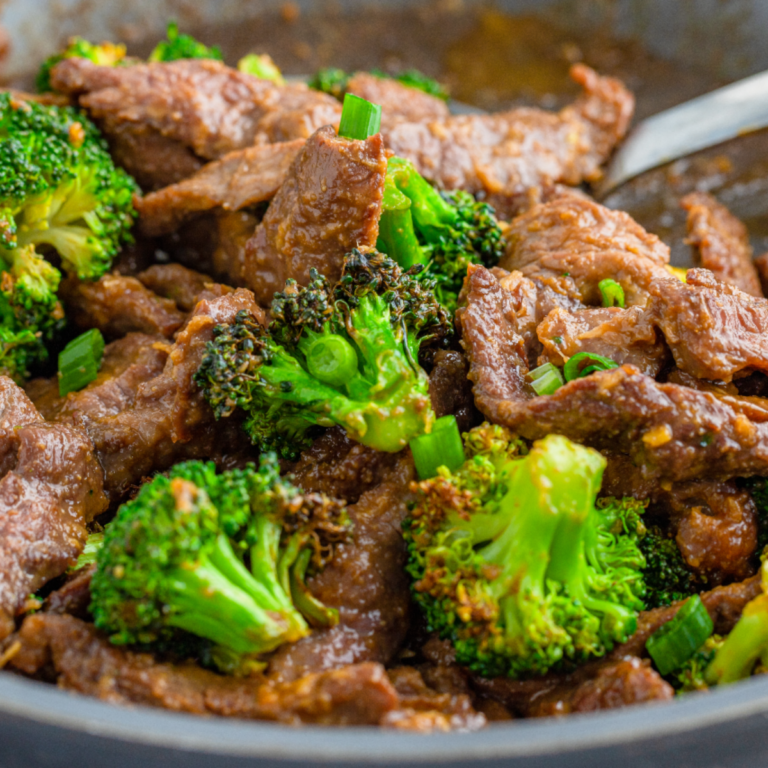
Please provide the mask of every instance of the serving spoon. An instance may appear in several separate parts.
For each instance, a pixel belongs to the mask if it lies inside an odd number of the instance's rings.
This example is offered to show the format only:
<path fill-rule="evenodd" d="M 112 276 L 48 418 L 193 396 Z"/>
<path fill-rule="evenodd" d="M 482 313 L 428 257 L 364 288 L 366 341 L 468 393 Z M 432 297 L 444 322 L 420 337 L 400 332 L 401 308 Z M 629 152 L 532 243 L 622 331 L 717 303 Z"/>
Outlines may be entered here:
<path fill-rule="evenodd" d="M 610 160 L 603 178 L 598 184 L 596 190 L 598 198 L 604 198 L 609 192 L 642 173 L 674 160 L 768 126 L 768 70 L 741 80 L 666 110 L 644 120 L 633 128 Z"/>

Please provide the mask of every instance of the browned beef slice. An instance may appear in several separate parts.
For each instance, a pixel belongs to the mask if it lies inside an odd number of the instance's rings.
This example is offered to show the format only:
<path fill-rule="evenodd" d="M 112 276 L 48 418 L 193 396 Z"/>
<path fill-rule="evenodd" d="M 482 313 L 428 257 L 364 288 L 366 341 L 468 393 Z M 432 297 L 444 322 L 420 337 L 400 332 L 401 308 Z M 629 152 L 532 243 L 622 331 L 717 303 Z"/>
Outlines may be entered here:
<path fill-rule="evenodd" d="M 660 384 L 628 365 L 569 382 L 552 395 L 537 398 L 523 379 L 528 367 L 520 352 L 520 337 L 508 317 L 508 300 L 495 277 L 486 268 L 472 268 L 469 277 L 468 304 L 457 313 L 463 332 L 463 344 L 470 361 L 470 378 L 473 382 L 476 405 L 493 422 L 505 425 L 528 439 L 539 439 L 553 432 L 606 451 L 630 455 L 646 476 L 666 480 L 693 480 L 703 476 L 716 481 L 751 474 L 768 474 L 768 429 L 764 411 L 754 408 L 747 398 L 724 398 L 672 384 Z"/>
<path fill-rule="evenodd" d="M 634 108 L 634 98 L 616 79 L 602 78 L 585 66 L 577 65 L 572 70 L 572 76 L 586 91 L 581 98 L 558 114 L 524 108 L 505 113 L 483 116 L 454 116 L 428 122 L 400 122 L 385 130 L 386 145 L 398 155 L 413 160 L 422 176 L 449 189 L 460 188 L 494 198 L 511 198 L 523 204 L 530 190 L 562 182 L 573 185 L 599 178 L 601 165 L 625 133 Z"/>
<path fill-rule="evenodd" d="M 755 259 L 753 263 L 758 274 L 764 296 L 768 296 L 768 253 L 764 253 Z"/>
<path fill-rule="evenodd" d="M 230 275 L 232 280 L 253 290 L 259 303 L 268 307 L 275 292 L 282 289 L 287 278 L 294 278 L 303 286 L 309 282 L 310 269 L 314 268 L 334 283 L 340 276 L 344 256 L 354 247 L 367 248 L 376 244 L 387 163 L 387 156 L 379 133 L 362 142 L 338 137 L 333 127 L 325 127 L 318 130 L 307 142 L 293 163 L 286 179 L 246 247 L 242 273 Z"/>
<path fill-rule="evenodd" d="M 210 299 L 225 295 L 233 290 L 226 286 L 214 283 L 209 276 L 175 263 L 157 264 L 151 266 L 137 275 L 137 279 L 152 292 L 164 298 L 172 300 L 182 312 L 191 312 L 199 301 L 203 299 Z"/>
<path fill-rule="evenodd" d="M 27 393 L 45 418 L 52 421 L 79 422 L 93 420 L 114 415 L 133 405 L 139 386 L 163 372 L 168 355 L 168 343 L 161 337 L 132 333 L 105 346 L 104 356 L 97 378 L 82 389 L 60 398 L 57 378 L 32 380 L 27 386 Z"/>
<path fill-rule="evenodd" d="M 469 430 L 476 422 L 477 414 L 468 375 L 468 364 L 464 355 L 458 351 L 448 350 L 441 350 L 436 353 L 433 368 L 429 376 L 429 394 L 433 409 L 438 418 L 447 415 L 455 415 L 461 432 Z"/>
<path fill-rule="evenodd" d="M 109 338 L 117 338 L 131 332 L 139 332 L 147 334 L 157 334 L 170 338 L 184 322 L 185 316 L 172 301 L 159 297 L 146 288 L 140 281 L 133 277 L 114 274 L 108 274 L 93 282 L 83 282 L 72 276 L 61 283 L 60 295 L 65 303 L 67 316 L 75 325 L 83 329 L 98 328 Z"/>
<path fill-rule="evenodd" d="M 656 376 L 661 370 L 669 356 L 668 350 L 646 311 L 636 306 L 623 309 L 617 307 L 588 309 L 572 312 L 559 308 L 552 311 L 537 328 L 537 335 L 543 346 L 543 353 L 538 364 L 550 362 L 562 367 L 573 355 L 584 352 L 602 355 L 621 365 L 630 363 L 649 376 Z"/>
<path fill-rule="evenodd" d="M 746 293 L 756 297 L 762 297 L 763 293 L 757 271 L 752 262 L 753 253 L 746 228 L 726 207 L 717 202 L 710 194 L 695 192 L 685 196 L 681 202 L 682 207 L 688 211 L 687 223 L 688 235 L 686 242 L 696 249 L 701 266 L 713 272 L 717 279 L 737 287 Z"/>
<path fill-rule="evenodd" d="M 512 221 L 506 233 L 507 249 L 498 266 L 507 270 L 518 270 L 528 277 L 540 279 L 563 293 L 569 294 L 586 304 L 600 306 L 602 302 L 598 286 L 601 279 L 612 278 L 621 284 L 628 306 L 645 305 L 649 286 L 654 279 L 670 277 L 665 267 L 669 260 L 669 249 L 654 235 L 647 232 L 626 213 L 609 209 L 583 196 L 562 195 L 549 202 L 535 206 Z"/>
<path fill-rule="evenodd" d="M 317 631 L 302 640 L 278 650 L 269 665 L 270 676 L 283 680 L 294 680 L 308 673 L 365 661 L 390 662 L 408 631 L 409 585 L 404 571 L 405 547 L 400 530 L 401 521 L 405 517 L 410 484 L 414 476 L 412 460 L 409 453 L 399 454 L 397 463 L 381 484 L 363 494 L 348 510 L 355 527 L 354 542 L 338 545 L 332 562 L 320 573 L 307 582 L 312 593 L 325 604 L 339 610 L 340 622 L 336 627 Z"/>
<path fill-rule="evenodd" d="M 734 286 L 718 281 L 707 269 L 688 270 L 685 283 L 672 278 L 654 281 L 650 288 L 652 299 L 651 305 L 656 314 L 656 322 L 664 335 L 679 368 L 694 377 L 730 382 L 735 374 L 746 369 L 768 370 L 768 300 L 747 295 Z"/>
<path fill-rule="evenodd" d="M 714 623 L 714 632 L 718 634 L 727 634 L 733 629 L 747 603 L 762 593 L 759 575 L 738 583 L 718 587 L 700 595 Z M 640 656 L 647 655 L 645 648 L 648 638 L 662 626 L 674 617 L 685 601 L 681 601 L 669 606 L 641 612 L 638 619 L 638 629 L 627 642 L 617 647 L 611 654 L 611 658 L 620 658 L 628 654 Z"/>
<path fill-rule="evenodd" d="M 92 419 L 85 412 L 80 415 L 93 441 L 97 455 L 105 471 L 105 486 L 112 499 L 119 499 L 131 486 L 153 472 L 164 469 L 179 461 L 198 458 L 213 459 L 223 468 L 253 453 L 237 418 L 216 422 L 193 378 L 200 364 L 206 343 L 212 338 L 213 329 L 217 324 L 231 322 L 239 310 L 246 310 L 265 323 L 265 318 L 248 291 L 238 290 L 221 297 L 201 300 L 170 348 L 164 369 L 159 375 L 140 383 L 130 405 L 120 412 Z"/>
<path fill-rule="evenodd" d="M 347 84 L 347 91 L 382 107 L 382 124 L 385 129 L 399 122 L 415 122 L 448 119 L 450 113 L 445 101 L 415 88 L 407 86 L 393 79 L 381 78 L 366 72 L 358 72 L 351 77 Z"/>
<path fill-rule="evenodd" d="M 398 696 L 382 667 L 374 663 L 354 665 L 305 677 L 287 684 L 268 682 L 261 677 L 245 678 L 225 677 L 190 664 L 177 666 L 155 662 L 151 656 L 112 646 L 93 626 L 71 616 L 42 613 L 27 617 L 18 635 L 22 647 L 10 662 L 14 668 L 31 676 L 50 664 L 53 668 L 59 687 L 91 695 L 114 704 L 138 704 L 191 713 L 276 721 L 288 724 L 351 725 L 376 725 L 398 705 Z"/>
<path fill-rule="evenodd" d="M 86 434 L 79 428 L 44 422 L 22 390 L 6 377 L 0 377 L 0 464 L 3 474 L 0 484 L 0 640 L 13 631 L 13 617 L 30 595 L 50 579 L 60 574 L 73 563 L 82 550 L 87 536 L 86 524 L 107 506 L 102 489 L 103 475 Z"/>
<path fill-rule="evenodd" d="M 238 71 L 213 60 L 192 59 L 170 62 L 139 64 L 128 67 L 100 67 L 85 59 L 71 58 L 60 62 L 51 72 L 53 87 L 60 92 L 79 97 L 79 102 L 96 119 L 102 122 L 107 135 L 123 124 L 146 126 L 194 151 L 201 158 L 216 159 L 232 151 L 245 148 L 257 143 L 269 143 L 307 137 L 320 126 L 337 121 L 341 107 L 335 99 L 299 84 L 280 86 Z"/>
<path fill-rule="evenodd" d="M 86 620 L 90 617 L 91 588 L 91 580 L 96 567 L 94 563 L 77 570 L 69 576 L 63 585 L 49 594 L 44 603 L 43 610 L 55 614 L 67 614 Z"/>
<path fill-rule="evenodd" d="M 146 236 L 158 236 L 174 231 L 187 219 L 203 212 L 218 208 L 234 211 L 269 200 L 274 196 L 284 181 L 293 161 L 305 143 L 302 138 L 294 141 L 251 147 L 230 153 L 218 160 L 208 163 L 192 176 L 136 200 L 136 207 L 139 214 L 139 228 Z"/>
<path fill-rule="evenodd" d="M 757 545 L 757 511 L 749 493 L 740 489 L 734 482 L 718 483 L 707 480 L 675 485 L 668 491 L 660 488 L 655 494 L 657 499 L 664 507 L 677 531 L 676 539 L 681 552 L 689 566 L 714 586 L 726 580 L 742 580 L 754 573 L 752 561 Z"/>

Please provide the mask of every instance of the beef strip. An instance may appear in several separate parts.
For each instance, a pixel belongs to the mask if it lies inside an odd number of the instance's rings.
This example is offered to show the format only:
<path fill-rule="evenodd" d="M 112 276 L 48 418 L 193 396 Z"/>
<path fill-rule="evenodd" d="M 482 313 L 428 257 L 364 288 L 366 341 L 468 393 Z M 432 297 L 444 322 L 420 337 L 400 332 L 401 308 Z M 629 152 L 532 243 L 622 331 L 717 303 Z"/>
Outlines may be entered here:
<path fill-rule="evenodd" d="M 764 297 L 757 270 L 752 262 L 753 253 L 746 227 L 722 205 L 710 195 L 702 192 L 693 192 L 683 198 L 681 205 L 688 212 L 687 221 L 688 237 L 686 242 L 694 247 L 701 266 L 711 271 L 718 280 L 735 286 L 744 292 L 756 297 Z"/>
<path fill-rule="evenodd" d="M 185 319 L 185 314 L 179 311 L 173 301 L 157 296 L 134 277 L 107 273 L 95 282 L 83 282 L 72 276 L 61 283 L 60 295 L 64 303 L 68 319 L 80 329 L 98 328 L 108 338 L 117 338 L 131 332 L 160 335 L 169 338 L 180 328 Z"/>
<path fill-rule="evenodd" d="M 468 304 L 457 313 L 463 332 L 463 344 L 471 364 L 469 378 L 473 381 L 476 405 L 493 422 L 503 424 L 529 439 L 539 439 L 553 432 L 600 449 L 631 456 L 647 477 L 675 481 L 692 480 L 704 476 L 714 481 L 753 474 L 768 474 L 768 426 L 756 408 L 739 398 L 724 398 L 672 384 L 660 384 L 628 365 L 571 381 L 550 396 L 536 398 L 524 378 L 527 369 L 517 329 L 507 316 L 509 301 L 494 275 L 480 266 L 469 270 Z"/>
<path fill-rule="evenodd" d="M 163 337 L 132 333 L 105 346 L 104 354 L 97 378 L 81 390 L 60 397 L 58 376 L 47 379 L 37 379 L 30 382 L 25 390 L 46 420 L 72 423 L 98 419 L 118 414 L 133 405 L 140 385 L 162 373 L 167 360 L 169 348 Z"/>
<path fill-rule="evenodd" d="M 155 264 L 138 274 L 137 278 L 144 286 L 157 295 L 173 301 L 181 312 L 190 313 L 201 299 L 211 299 L 225 295 L 233 290 L 226 286 L 214 283 L 209 276 L 175 263 Z"/>
<path fill-rule="evenodd" d="M 626 132 L 634 107 L 634 99 L 618 80 L 600 77 L 585 65 L 575 65 L 570 74 L 584 89 L 584 94 L 575 103 L 556 114 L 536 109 L 523 108 L 500 114 L 453 116 L 427 122 L 399 122 L 383 130 L 386 144 L 395 154 L 412 160 L 421 174 L 431 181 L 450 189 L 462 188 L 476 194 L 481 194 L 506 211 L 511 211 L 525 204 L 530 193 L 560 182 L 571 185 L 600 178 L 600 166 Z"/>
<path fill-rule="evenodd" d="M 96 567 L 95 563 L 81 568 L 68 576 L 64 584 L 52 592 L 46 597 L 43 607 L 44 611 L 56 614 L 67 614 L 83 620 L 90 620 L 91 580 Z"/>
<path fill-rule="evenodd" d="M 237 211 L 233 212 L 221 210 L 216 212 L 213 223 L 215 235 L 215 241 L 211 250 L 211 269 L 214 273 L 230 283 L 234 282 L 232 276 L 239 276 L 245 273 L 246 247 L 254 232 L 259 222 L 259 218 L 250 211 Z"/>
<path fill-rule="evenodd" d="M 113 646 L 94 627 L 71 616 L 43 613 L 27 617 L 18 635 L 21 647 L 10 663 L 15 669 L 32 676 L 51 667 L 60 688 L 95 696 L 112 704 L 139 704 L 195 714 L 206 714 L 281 722 L 286 724 L 347 725 L 378 725 L 385 715 L 397 707 L 400 699 L 382 667 L 374 663 L 361 664 L 307 676 L 292 683 L 266 682 L 263 677 L 242 678 L 222 676 L 190 664 L 176 665 L 156 662 L 152 656 Z"/>
<path fill-rule="evenodd" d="M 228 275 L 237 285 L 245 285 L 253 290 L 259 303 L 268 307 L 275 292 L 282 289 L 287 278 L 296 279 L 301 286 L 309 283 L 310 269 L 315 268 L 332 282 L 339 279 L 344 256 L 354 247 L 367 248 L 376 244 L 387 163 L 387 156 L 379 133 L 362 142 L 338 137 L 334 129 L 329 126 L 320 129 L 309 139 L 293 163 L 286 180 L 273 200 L 264 218 L 247 244 L 241 273 Z"/>
<path fill-rule="evenodd" d="M 23 391 L 7 377 L 0 377 L 0 532 L 0 639 L 4 639 L 14 629 L 14 616 L 23 606 L 29 595 L 73 564 L 83 548 L 87 535 L 86 524 L 106 508 L 106 500 L 102 490 L 103 475 L 86 434 L 78 428 L 44 422 Z"/>
<path fill-rule="evenodd" d="M 669 262 L 669 249 L 654 235 L 647 232 L 626 213 L 609 209 L 585 197 L 570 194 L 559 196 L 547 203 L 536 205 L 512 221 L 506 232 L 507 249 L 498 266 L 506 270 L 518 270 L 528 277 L 540 279 L 558 291 L 578 299 L 585 304 L 602 306 L 602 297 L 598 287 L 601 280 L 610 278 L 620 283 L 624 291 L 627 306 L 645 305 L 650 284 L 654 279 L 670 277 L 665 265 Z"/>
<path fill-rule="evenodd" d="M 757 271 L 761 286 L 763 295 L 768 296 L 768 253 L 764 253 L 755 259 L 753 263 L 755 268 Z"/>
<path fill-rule="evenodd" d="M 656 315 L 656 322 L 664 335 L 680 370 L 699 378 L 730 382 L 734 376 L 742 371 L 753 369 L 768 371 L 768 300 L 749 296 L 734 286 L 719 281 L 707 270 L 693 269 L 688 271 L 685 284 L 673 278 L 654 281 L 650 288 L 652 308 Z"/>
<path fill-rule="evenodd" d="M 295 680 L 305 674 L 365 661 L 389 663 L 402 643 L 409 626 L 408 617 L 410 596 L 408 580 L 404 570 L 406 552 L 399 525 L 405 516 L 410 484 L 414 477 L 413 463 L 408 451 L 398 455 L 397 462 L 379 485 L 361 495 L 357 503 L 349 507 L 349 514 L 354 524 L 354 542 L 337 545 L 333 560 L 325 569 L 307 581 L 310 590 L 323 604 L 339 609 L 340 621 L 337 626 L 317 631 L 293 644 L 280 648 L 270 662 L 268 670 L 271 677 L 286 681 Z M 306 490 L 318 490 L 304 476 L 302 483 Z"/>
<path fill-rule="evenodd" d="M 378 77 L 366 72 L 357 72 L 347 82 L 347 91 L 382 107 L 382 125 L 385 131 L 399 122 L 416 122 L 449 119 L 450 112 L 445 101 L 415 88 L 407 86 L 393 79 Z"/>
<path fill-rule="evenodd" d="M 538 339 L 543 344 L 543 353 L 538 360 L 539 364 L 550 362 L 561 367 L 574 355 L 583 352 L 598 354 L 613 360 L 620 365 L 631 364 L 646 374 L 654 377 L 661 371 L 669 357 L 669 352 L 663 340 L 659 336 L 649 314 L 639 307 L 620 308 L 619 307 L 586 309 L 574 313 L 558 307 L 549 314 L 537 328 Z"/>
<path fill-rule="evenodd" d="M 467 431 L 477 424 L 479 420 L 472 393 L 471 384 L 467 378 L 468 364 L 464 354 L 454 350 L 439 350 L 435 356 L 433 368 L 429 376 L 429 395 L 435 415 L 439 418 L 446 415 L 454 415 L 461 432 Z"/>
<path fill-rule="evenodd" d="M 288 142 L 252 147 L 232 152 L 217 160 L 209 163 L 188 178 L 135 200 L 139 218 L 138 226 L 141 232 L 148 236 L 164 235 L 176 230 L 185 220 L 206 211 L 219 208 L 229 211 L 236 211 L 271 199 L 283 183 L 292 163 L 305 143 L 303 138 Z"/>

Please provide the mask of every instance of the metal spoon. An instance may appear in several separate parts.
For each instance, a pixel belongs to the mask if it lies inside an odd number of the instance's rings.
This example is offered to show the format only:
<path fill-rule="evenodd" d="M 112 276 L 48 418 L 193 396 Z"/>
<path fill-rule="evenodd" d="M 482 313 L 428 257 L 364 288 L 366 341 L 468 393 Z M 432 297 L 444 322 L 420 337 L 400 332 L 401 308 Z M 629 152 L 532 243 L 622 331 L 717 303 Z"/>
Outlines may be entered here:
<path fill-rule="evenodd" d="M 603 198 L 612 190 L 643 172 L 706 148 L 712 147 L 725 141 L 768 126 L 768 70 L 684 103 L 644 120 L 632 129 L 609 163 L 604 177 L 597 187 L 598 198 Z"/>

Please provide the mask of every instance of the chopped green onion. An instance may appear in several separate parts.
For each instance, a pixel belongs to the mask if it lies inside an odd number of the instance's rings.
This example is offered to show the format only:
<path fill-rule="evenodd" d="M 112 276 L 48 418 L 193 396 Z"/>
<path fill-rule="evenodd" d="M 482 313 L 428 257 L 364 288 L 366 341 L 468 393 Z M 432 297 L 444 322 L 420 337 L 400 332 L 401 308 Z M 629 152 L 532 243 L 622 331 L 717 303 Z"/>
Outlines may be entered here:
<path fill-rule="evenodd" d="M 424 480 L 435 476 L 439 467 L 445 466 L 451 471 L 458 469 L 465 461 L 464 448 L 456 420 L 453 414 L 439 418 L 435 421 L 431 433 L 422 435 L 410 441 L 410 446 L 413 454 L 415 466 L 420 479 Z"/>
<path fill-rule="evenodd" d="M 59 356 L 59 392 L 62 397 L 71 392 L 79 391 L 96 378 L 101 364 L 105 343 L 101 332 L 97 329 L 91 329 L 69 342 Z"/>
<path fill-rule="evenodd" d="M 661 675 L 668 675 L 691 658 L 713 632 L 714 626 L 705 606 L 698 595 L 689 598 L 678 611 L 674 618 L 665 624 L 650 637 L 646 643 L 646 648 Z"/>
<path fill-rule="evenodd" d="M 103 544 L 104 538 L 104 533 L 100 532 L 90 534 L 87 539 L 86 543 L 82 552 L 78 558 L 75 565 L 71 570 L 74 571 L 95 563 L 97 558 L 98 553 Z"/>
<path fill-rule="evenodd" d="M 598 287 L 601 293 L 604 307 L 612 307 L 617 306 L 621 308 L 625 308 L 625 296 L 623 288 L 619 283 L 612 279 L 607 278 L 599 282 Z"/>
<path fill-rule="evenodd" d="M 527 376 L 533 388 L 539 396 L 548 395 L 552 394 L 565 383 L 561 371 L 554 364 L 550 362 L 537 367 L 529 372 Z"/>
<path fill-rule="evenodd" d="M 346 339 L 336 334 L 327 334 L 320 336 L 312 342 L 306 352 L 306 363 L 310 374 L 317 379 L 329 385 L 337 387 L 342 386 L 358 374 L 358 359 L 356 351 Z"/>
<path fill-rule="evenodd" d="M 351 93 L 347 93 L 344 99 L 338 134 L 339 136 L 354 140 L 364 140 L 380 131 L 381 119 L 381 107 Z"/>
<path fill-rule="evenodd" d="M 614 361 L 598 354 L 587 352 L 580 352 L 570 358 L 564 367 L 563 371 L 566 382 L 589 375 L 592 373 L 618 367 L 618 364 Z M 584 363 L 588 364 L 582 368 Z"/>
<path fill-rule="evenodd" d="M 268 54 L 258 54 L 252 53 L 245 56 L 239 60 L 237 67 L 239 71 L 263 79 L 272 81 L 279 85 L 284 85 L 284 79 L 280 70 Z"/>

